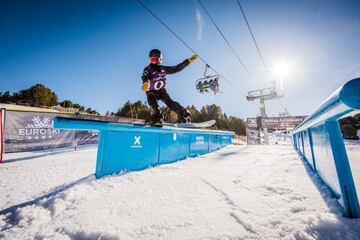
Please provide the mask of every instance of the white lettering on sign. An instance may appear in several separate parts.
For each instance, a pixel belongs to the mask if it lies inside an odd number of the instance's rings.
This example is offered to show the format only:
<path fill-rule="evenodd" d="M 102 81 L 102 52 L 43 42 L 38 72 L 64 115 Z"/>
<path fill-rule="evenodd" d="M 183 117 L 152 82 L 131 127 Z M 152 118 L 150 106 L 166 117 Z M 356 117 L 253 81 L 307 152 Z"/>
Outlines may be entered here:
<path fill-rule="evenodd" d="M 140 139 L 141 141 L 141 136 L 134 136 L 134 142 L 132 146 L 130 147 L 133 148 L 142 148 L 143 146 L 141 144 Z"/>
<path fill-rule="evenodd" d="M 139 144 L 140 146 L 141 143 L 140 142 L 141 136 L 134 136 L 135 142 L 134 140 L 134 145 Z"/>
<path fill-rule="evenodd" d="M 204 137 L 205 136 L 196 136 L 196 140 L 195 144 L 197 145 L 201 145 L 205 144 Z"/>
<path fill-rule="evenodd" d="M 47 135 L 60 134 L 60 129 L 53 129 L 49 128 L 45 129 L 27 128 L 26 129 L 22 128 L 18 129 L 18 134 L 21 136 L 38 135 Z"/>

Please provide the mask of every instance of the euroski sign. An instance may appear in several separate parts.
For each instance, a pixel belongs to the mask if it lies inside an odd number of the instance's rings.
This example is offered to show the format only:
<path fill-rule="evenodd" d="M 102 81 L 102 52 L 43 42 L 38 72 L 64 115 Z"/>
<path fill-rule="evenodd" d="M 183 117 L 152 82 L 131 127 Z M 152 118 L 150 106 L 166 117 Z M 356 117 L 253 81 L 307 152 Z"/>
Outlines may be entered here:
<path fill-rule="evenodd" d="M 98 140 L 98 133 L 95 131 L 78 131 L 62 130 L 53 128 L 53 118 L 62 114 L 50 113 L 29 112 L 13 111 L 6 111 L 5 124 L 5 152 L 16 152 L 25 151 L 44 150 L 65 147 L 75 147 L 79 145 L 90 144 L 95 144 Z"/>

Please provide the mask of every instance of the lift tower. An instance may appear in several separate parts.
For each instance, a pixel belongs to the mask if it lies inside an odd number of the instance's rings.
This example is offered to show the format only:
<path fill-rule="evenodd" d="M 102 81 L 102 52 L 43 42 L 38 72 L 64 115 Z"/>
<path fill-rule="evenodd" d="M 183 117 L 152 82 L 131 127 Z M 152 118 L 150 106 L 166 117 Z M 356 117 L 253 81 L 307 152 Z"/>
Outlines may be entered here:
<path fill-rule="evenodd" d="M 248 101 L 253 101 L 257 99 L 261 100 L 260 101 L 260 107 L 259 105 L 260 114 L 261 118 L 265 118 L 267 117 L 265 109 L 265 100 L 270 100 L 279 98 L 283 98 L 283 94 L 278 92 L 276 88 L 275 83 L 273 87 L 272 87 L 256 90 L 248 91 L 248 95 L 246 97 Z M 262 127 L 264 135 L 264 142 L 265 144 L 269 144 L 268 133 L 266 126 L 265 128 Z"/>

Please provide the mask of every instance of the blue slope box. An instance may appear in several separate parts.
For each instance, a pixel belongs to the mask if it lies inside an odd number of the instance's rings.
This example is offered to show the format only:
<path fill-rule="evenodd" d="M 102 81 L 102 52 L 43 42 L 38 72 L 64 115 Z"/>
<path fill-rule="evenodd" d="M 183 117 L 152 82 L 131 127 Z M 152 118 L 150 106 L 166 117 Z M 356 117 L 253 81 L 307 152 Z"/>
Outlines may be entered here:
<path fill-rule="evenodd" d="M 108 175 L 115 174 L 125 171 L 135 171 L 144 169 L 153 166 L 170 163 L 187 158 L 188 156 L 192 157 L 214 151 L 232 143 L 231 140 L 234 132 L 191 129 L 170 127 L 161 127 L 143 126 L 128 124 L 103 122 L 99 121 L 61 117 L 54 118 L 54 127 L 61 129 L 84 130 L 95 130 L 99 131 L 99 138 L 96 169 L 95 174 L 97 178 Z"/>

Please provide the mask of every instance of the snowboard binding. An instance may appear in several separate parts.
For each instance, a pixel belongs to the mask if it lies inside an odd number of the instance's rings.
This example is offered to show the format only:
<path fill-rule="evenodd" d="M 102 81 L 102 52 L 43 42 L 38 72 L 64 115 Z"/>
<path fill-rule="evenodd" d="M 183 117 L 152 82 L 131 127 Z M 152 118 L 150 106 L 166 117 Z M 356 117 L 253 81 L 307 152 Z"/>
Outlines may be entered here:
<path fill-rule="evenodd" d="M 158 126 L 162 126 L 163 122 L 163 116 L 162 112 L 158 109 L 151 109 L 151 114 L 150 119 L 146 120 L 145 119 L 145 124 L 147 125 Z"/>
<path fill-rule="evenodd" d="M 180 114 L 177 122 L 180 123 L 191 123 L 191 121 L 190 112 L 187 110 L 186 110 L 181 114 Z"/>
<path fill-rule="evenodd" d="M 155 121 L 151 119 L 147 119 L 149 120 L 145 120 L 145 125 L 157 126 L 161 127 L 163 125 L 163 121 L 161 120 Z"/>

